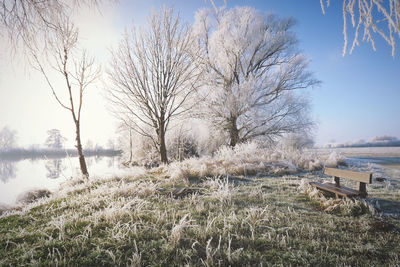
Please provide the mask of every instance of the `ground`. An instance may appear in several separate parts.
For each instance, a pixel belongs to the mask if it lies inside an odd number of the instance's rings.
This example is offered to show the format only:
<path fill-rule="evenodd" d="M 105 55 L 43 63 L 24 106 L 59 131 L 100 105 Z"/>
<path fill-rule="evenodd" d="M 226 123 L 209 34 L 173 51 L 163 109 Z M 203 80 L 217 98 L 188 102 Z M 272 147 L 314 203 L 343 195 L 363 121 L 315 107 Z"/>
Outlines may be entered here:
<path fill-rule="evenodd" d="M 329 180 L 321 175 L 321 171 L 307 172 L 291 175 L 246 178 L 239 176 L 194 179 L 190 183 L 183 179 L 173 179 L 161 169 L 153 171 L 142 172 L 130 177 L 84 181 L 74 180 L 52 196 L 0 218 L 0 265 L 37 265 L 116 266 L 122 265 L 141 266 L 219 265 L 226 266 L 314 265 L 335 266 L 341 265 L 362 266 L 398 266 L 400 262 L 400 230 L 399 211 L 392 207 L 398 207 L 400 184 L 377 181 L 368 187 L 369 200 L 338 200 L 320 197 L 306 185 L 309 180 Z M 173 195 L 174 188 L 189 187 L 189 194 Z"/>

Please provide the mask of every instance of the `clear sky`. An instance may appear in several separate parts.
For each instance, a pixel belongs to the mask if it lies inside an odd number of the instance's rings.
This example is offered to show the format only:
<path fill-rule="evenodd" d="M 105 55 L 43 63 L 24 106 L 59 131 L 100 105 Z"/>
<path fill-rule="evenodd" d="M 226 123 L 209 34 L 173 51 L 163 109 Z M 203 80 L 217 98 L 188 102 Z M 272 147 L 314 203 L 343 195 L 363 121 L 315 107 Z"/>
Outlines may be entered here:
<path fill-rule="evenodd" d="M 322 83 L 319 87 L 310 90 L 313 104 L 312 115 L 319 124 L 315 134 L 317 143 L 322 144 L 332 141 L 343 142 L 359 139 L 370 139 L 376 136 L 389 135 L 400 137 L 400 85 L 399 81 L 400 69 L 400 45 L 397 46 L 397 54 L 394 59 L 391 55 L 391 47 L 377 36 L 377 52 L 373 51 L 369 43 L 364 42 L 350 55 L 342 57 L 343 39 L 342 31 L 343 23 L 341 8 L 342 0 L 333 0 L 325 15 L 321 11 L 319 0 L 228 0 L 228 6 L 249 5 L 263 12 L 274 13 L 283 17 L 292 16 L 298 21 L 294 29 L 299 40 L 299 48 L 311 60 L 310 69 Z M 57 105 L 42 77 L 36 72 L 24 67 L 23 60 L 9 51 L 6 39 L 0 36 L 0 128 L 6 125 L 18 131 L 20 145 L 43 144 L 46 137 L 46 130 L 57 127 L 69 140 L 68 144 L 72 146 L 74 139 L 74 130 L 70 114 Z M 102 65 L 103 70 L 107 69 L 108 49 L 116 45 L 124 29 L 132 24 L 143 25 L 147 14 L 154 8 L 159 8 L 162 4 L 173 5 L 189 23 L 193 22 L 195 11 L 202 7 L 211 7 L 209 3 L 202 0 L 170 1 L 152 0 L 121 0 L 119 4 L 114 5 L 106 4 L 100 8 L 101 13 L 89 9 L 81 10 L 76 16 L 76 22 L 80 28 L 82 43 L 98 60 Z M 95 143 L 105 145 L 108 139 L 115 136 L 116 121 L 108 114 L 103 96 L 104 86 L 100 83 L 87 90 L 82 120 L 82 134 L 83 144 L 89 138 Z"/>

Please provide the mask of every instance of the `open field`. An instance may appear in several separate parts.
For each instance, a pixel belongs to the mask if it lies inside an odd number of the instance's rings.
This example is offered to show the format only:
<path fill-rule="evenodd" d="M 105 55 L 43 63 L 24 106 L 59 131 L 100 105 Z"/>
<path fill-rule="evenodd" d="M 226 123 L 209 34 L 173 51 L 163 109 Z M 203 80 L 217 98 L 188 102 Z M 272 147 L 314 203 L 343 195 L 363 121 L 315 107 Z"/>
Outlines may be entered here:
<path fill-rule="evenodd" d="M 317 180 L 329 180 L 328 176 L 322 179 L 319 171 L 286 176 L 270 176 L 248 179 L 241 176 L 233 177 L 201 178 L 191 183 L 186 179 L 173 179 L 160 168 L 152 171 L 136 170 L 134 175 L 129 177 L 84 181 L 71 181 L 51 197 L 8 213 L 0 219 L 0 265 L 45 265 L 138 266 L 142 265 L 173 266 L 185 265 L 200 266 L 227 266 L 312 265 L 339 266 L 343 265 L 360 266 L 398 266 L 400 262 L 400 210 L 400 184 L 389 180 L 368 186 L 369 198 L 368 202 L 327 199 L 310 190 L 306 181 Z M 174 198 L 173 189 L 190 186 L 192 192 Z"/>

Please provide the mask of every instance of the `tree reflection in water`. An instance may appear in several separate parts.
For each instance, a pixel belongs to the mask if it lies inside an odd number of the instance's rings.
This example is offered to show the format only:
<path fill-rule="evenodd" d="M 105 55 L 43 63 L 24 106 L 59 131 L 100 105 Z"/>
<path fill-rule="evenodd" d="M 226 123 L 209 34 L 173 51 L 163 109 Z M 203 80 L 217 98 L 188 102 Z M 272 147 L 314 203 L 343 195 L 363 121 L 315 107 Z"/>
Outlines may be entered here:
<path fill-rule="evenodd" d="M 0 160 L 0 180 L 4 182 L 4 183 L 8 182 L 9 179 L 17 177 L 16 176 L 16 162 L 12 161 L 4 160 Z"/>
<path fill-rule="evenodd" d="M 107 161 L 107 167 L 109 167 L 110 168 L 114 166 L 115 158 L 114 157 L 110 157 Z"/>
<path fill-rule="evenodd" d="M 51 159 L 53 160 L 48 160 L 45 165 L 45 166 L 47 170 L 47 178 L 56 179 L 57 177 L 58 179 L 61 174 L 61 173 L 65 168 L 65 166 L 63 166 L 62 161 L 61 159 Z"/>
<path fill-rule="evenodd" d="M 92 166 L 93 164 L 93 157 L 87 157 L 86 159 L 86 163 L 88 167 Z"/>

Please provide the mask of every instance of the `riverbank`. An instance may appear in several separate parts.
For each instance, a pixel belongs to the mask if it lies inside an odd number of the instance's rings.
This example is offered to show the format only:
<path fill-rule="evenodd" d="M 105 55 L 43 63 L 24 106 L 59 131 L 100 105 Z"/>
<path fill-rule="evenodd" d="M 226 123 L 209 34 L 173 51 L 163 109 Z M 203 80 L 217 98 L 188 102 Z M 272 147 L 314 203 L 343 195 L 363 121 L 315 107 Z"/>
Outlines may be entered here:
<path fill-rule="evenodd" d="M 359 158 L 365 158 L 388 157 L 400 157 L 400 147 L 350 147 L 348 148 L 321 148 L 309 149 L 310 152 L 316 153 L 320 155 L 328 155 L 334 152 L 342 155 L 346 157 Z"/>
<path fill-rule="evenodd" d="M 162 168 L 147 171 L 132 168 L 132 176 L 108 179 L 70 180 L 49 198 L 15 210 L 0 219 L 0 265 L 53 265 L 140 266 L 157 265 L 174 266 L 187 264 L 192 265 L 248 266 L 253 265 L 317 265 L 321 264 L 363 266 L 394 266 L 399 264 L 400 245 L 400 223 L 392 206 L 399 206 L 399 184 L 375 183 L 368 188 L 370 202 L 358 201 L 332 200 L 305 194 L 308 180 L 330 180 L 329 176 L 321 178 L 321 172 L 305 172 L 293 175 L 267 176 L 249 179 L 242 176 L 209 178 L 201 177 L 191 182 L 186 178 L 173 177 Z M 183 188 L 190 188 L 186 194 L 176 194 Z"/>

